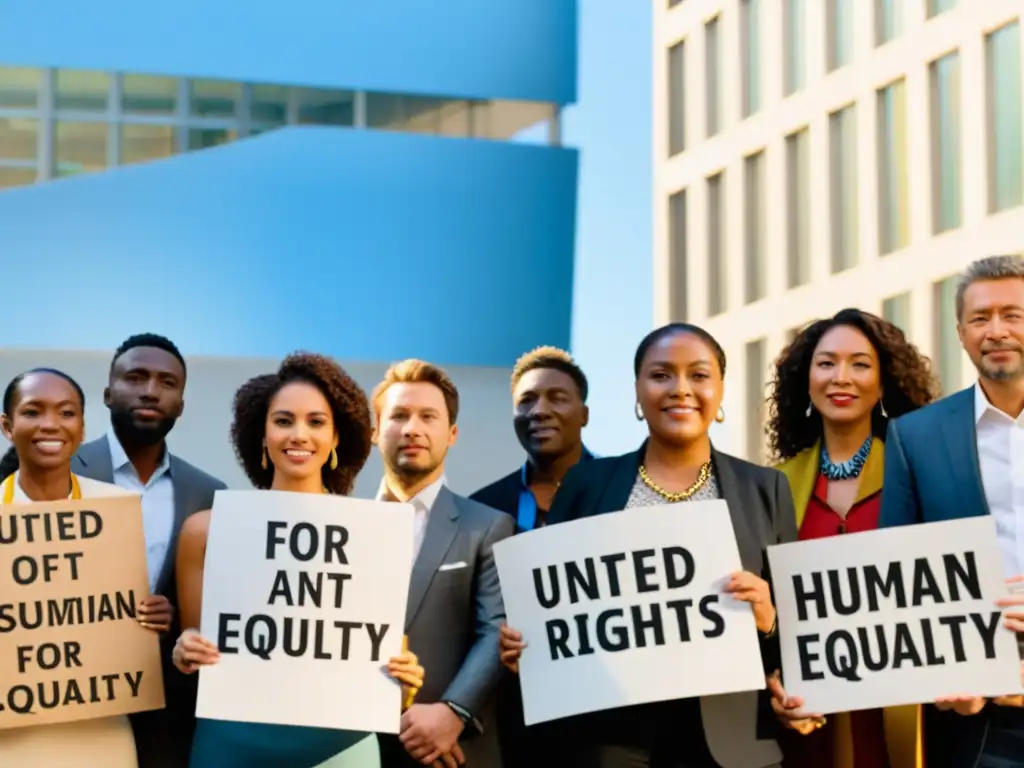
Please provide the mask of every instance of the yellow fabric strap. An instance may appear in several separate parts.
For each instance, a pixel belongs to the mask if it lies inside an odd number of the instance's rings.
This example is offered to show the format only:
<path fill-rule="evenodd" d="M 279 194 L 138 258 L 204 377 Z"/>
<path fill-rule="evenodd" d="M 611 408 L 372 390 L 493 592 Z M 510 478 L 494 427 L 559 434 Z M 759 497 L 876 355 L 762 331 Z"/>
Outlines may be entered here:
<path fill-rule="evenodd" d="M 16 473 L 12 473 L 4 482 L 3 495 L 2 504 L 7 505 L 14 503 Z M 80 484 L 76 476 L 72 472 L 71 477 L 71 494 L 70 498 L 73 500 L 80 500 L 82 496 Z"/>

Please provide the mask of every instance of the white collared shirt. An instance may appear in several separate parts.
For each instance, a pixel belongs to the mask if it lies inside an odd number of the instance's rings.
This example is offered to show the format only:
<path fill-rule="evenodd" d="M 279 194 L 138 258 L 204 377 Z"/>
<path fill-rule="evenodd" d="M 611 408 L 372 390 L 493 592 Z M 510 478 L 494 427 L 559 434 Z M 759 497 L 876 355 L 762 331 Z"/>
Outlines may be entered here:
<path fill-rule="evenodd" d="M 417 559 L 424 537 L 431 510 L 441 489 L 446 483 L 446 478 L 443 474 L 439 479 L 424 488 L 407 502 L 414 506 L 414 539 L 413 562 Z M 385 477 L 381 482 L 376 496 L 376 500 L 389 501 L 397 501 L 397 497 L 392 493 Z"/>
<path fill-rule="evenodd" d="M 1007 577 L 1024 574 L 1024 412 L 1015 419 L 992 405 L 979 384 L 975 384 L 975 416 L 979 464 L 984 492 L 990 511 L 996 522 L 998 539 L 1003 558 L 1004 572 Z"/>
<path fill-rule="evenodd" d="M 170 473 L 170 451 L 165 450 L 162 462 L 146 484 L 142 482 L 115 434 L 111 430 L 107 436 L 111 457 L 114 484 L 124 489 L 141 495 L 147 566 L 150 589 L 155 592 L 158 580 L 169 551 L 174 525 L 174 488 Z"/>

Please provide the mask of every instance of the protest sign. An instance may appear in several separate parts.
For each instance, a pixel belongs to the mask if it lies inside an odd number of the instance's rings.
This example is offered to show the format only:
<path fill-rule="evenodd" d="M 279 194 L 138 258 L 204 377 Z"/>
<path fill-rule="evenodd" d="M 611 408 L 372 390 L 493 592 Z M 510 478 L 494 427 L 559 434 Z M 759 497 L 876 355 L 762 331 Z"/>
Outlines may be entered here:
<path fill-rule="evenodd" d="M 67 722 L 163 708 L 164 698 L 158 634 L 141 626 L 136 619 L 139 603 L 149 594 L 140 496 L 123 496 L 25 504 L 0 505 L 0 697 L 0 729 Z"/>
<path fill-rule="evenodd" d="M 722 592 L 731 573 L 742 569 L 727 504 L 723 500 L 660 505 L 597 516 L 532 531 L 495 544 L 494 550 L 509 624 L 521 632 L 527 645 L 519 665 L 526 725 L 589 712 L 675 698 L 737 692 L 765 688 L 758 636 L 751 607 Z"/>
<path fill-rule="evenodd" d="M 805 699 L 804 710 L 821 714 L 927 702 L 950 695 L 992 696 L 1020 691 L 1020 669 L 1015 634 L 1003 627 L 1002 612 L 994 603 L 1007 592 L 993 518 L 987 516 L 844 535 L 774 546 L 768 549 L 775 590 L 785 686 L 789 694 Z"/>
<path fill-rule="evenodd" d="M 413 506 L 337 496 L 270 491 L 219 491 L 215 494 L 205 560 L 201 632 L 220 649 L 221 661 L 200 671 L 197 716 L 203 718 L 391 733 L 399 732 L 401 705 L 400 685 L 386 674 L 387 661 L 401 652 L 407 599 L 413 559 Z"/>

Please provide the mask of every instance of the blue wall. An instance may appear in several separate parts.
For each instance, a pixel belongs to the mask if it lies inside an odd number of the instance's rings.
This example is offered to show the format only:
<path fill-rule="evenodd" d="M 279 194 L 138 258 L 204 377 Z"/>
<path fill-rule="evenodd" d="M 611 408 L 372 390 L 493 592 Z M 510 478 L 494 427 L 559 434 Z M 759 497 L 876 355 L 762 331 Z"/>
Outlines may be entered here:
<path fill-rule="evenodd" d="M 0 193 L 0 247 L 5 295 L 0 347 L 110 350 L 131 333 L 151 331 L 171 336 L 189 355 L 280 356 L 298 347 L 352 360 L 388 362 L 414 355 L 441 363 L 510 366 L 523 351 L 540 344 L 570 344 L 577 161 L 575 150 L 358 130 L 298 127 L 164 160 Z"/>
<path fill-rule="evenodd" d="M 576 0 L 289 0 L 285 3 L 261 0 L 0 0 L 0 62 L 10 65 L 53 66 L 412 93 L 465 98 L 496 98 L 569 103 L 576 99 Z"/>

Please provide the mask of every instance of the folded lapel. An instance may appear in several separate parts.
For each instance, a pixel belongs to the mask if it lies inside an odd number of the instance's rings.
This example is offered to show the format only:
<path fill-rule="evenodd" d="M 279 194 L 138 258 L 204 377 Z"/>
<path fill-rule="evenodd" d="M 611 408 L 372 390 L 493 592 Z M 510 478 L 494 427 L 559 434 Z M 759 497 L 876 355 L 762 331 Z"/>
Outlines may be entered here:
<path fill-rule="evenodd" d="M 722 497 L 727 503 L 742 564 L 743 569 L 755 573 L 761 573 L 763 565 L 761 548 L 759 539 L 752 530 L 748 521 L 748 516 L 755 508 L 748 494 L 742 492 L 746 489 L 740 483 L 735 470 L 732 458 L 712 448 L 713 464 Z"/>
<path fill-rule="evenodd" d="M 974 409 L 974 389 L 972 387 L 951 396 L 947 418 L 942 419 L 942 427 L 947 454 L 950 461 L 951 477 L 957 491 L 962 497 L 965 516 L 982 516 L 990 513 L 981 478 Z"/>
<path fill-rule="evenodd" d="M 814 445 L 781 464 L 777 467 L 788 479 L 793 498 L 796 515 L 796 528 L 800 529 L 820 471 L 820 441 L 816 441 Z"/>
<path fill-rule="evenodd" d="M 457 533 L 459 512 L 454 495 L 445 487 L 441 487 L 430 512 L 421 547 L 412 570 L 406 617 L 406 632 L 412 624 L 422 604 L 430 585 L 452 544 Z"/>
<path fill-rule="evenodd" d="M 82 445 L 77 453 L 78 458 L 87 471 L 82 474 L 95 480 L 112 484 L 114 480 L 112 462 L 108 437 L 104 436 Z"/>

